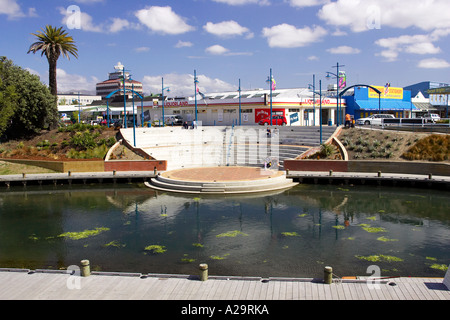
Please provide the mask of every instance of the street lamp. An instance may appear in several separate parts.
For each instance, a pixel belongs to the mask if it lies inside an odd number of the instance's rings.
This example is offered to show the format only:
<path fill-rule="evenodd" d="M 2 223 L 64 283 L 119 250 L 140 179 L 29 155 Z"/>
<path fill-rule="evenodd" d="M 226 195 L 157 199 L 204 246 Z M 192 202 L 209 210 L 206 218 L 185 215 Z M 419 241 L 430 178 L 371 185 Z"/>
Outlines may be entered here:
<path fill-rule="evenodd" d="M 337 126 L 341 125 L 340 124 L 340 112 L 339 107 L 340 109 L 339 83 L 340 78 L 339 73 L 339 68 L 341 67 L 345 67 L 345 65 L 339 65 L 339 63 L 338 62 L 336 66 L 335 66 L 337 69 L 337 73 L 335 74 L 331 72 L 327 72 L 326 78 L 329 79 L 331 78 L 331 75 L 335 76 L 337 80 L 337 88 L 336 86 L 337 94 L 336 96 L 337 100 Z"/>
<path fill-rule="evenodd" d="M 314 111 L 313 116 L 313 126 L 317 125 L 316 124 L 316 118 L 315 101 L 315 75 L 313 75 L 313 84 L 311 85 L 310 83 L 309 88 L 310 90 L 312 87 L 313 93 L 313 113 Z"/>
<path fill-rule="evenodd" d="M 273 82 L 272 69 L 270 69 L 270 74 L 267 80 L 265 81 L 269 84 L 270 92 L 270 125 L 274 124 L 272 122 L 272 121 L 273 115 L 272 117 L 273 111 L 272 113 L 273 108 L 272 97 L 273 97 L 272 93 L 273 89 Z"/>
<path fill-rule="evenodd" d="M 241 126 L 241 79 L 239 79 L 239 90 L 238 88 L 239 96 L 239 126 Z"/>
<path fill-rule="evenodd" d="M 165 126 L 165 122 L 164 105 L 164 91 L 170 92 L 170 88 L 168 87 L 165 88 L 164 85 L 164 80 L 162 77 L 162 113 L 163 127 Z"/>
<path fill-rule="evenodd" d="M 322 144 L 323 135 L 322 124 L 322 80 L 319 80 L 319 93 L 313 91 L 314 94 L 318 94 L 320 97 L 320 121 L 319 119 L 320 125 L 320 144 Z"/>
<path fill-rule="evenodd" d="M 124 100 L 124 128 L 127 128 L 126 109 L 126 71 L 124 66 L 120 63 L 118 65 L 114 67 L 117 70 L 122 71 L 123 88 Z"/>
<path fill-rule="evenodd" d="M 136 147 L 136 133 L 135 129 L 136 125 L 135 118 L 135 104 L 134 95 L 135 93 L 134 88 L 134 84 L 133 80 L 130 74 L 129 79 L 132 84 L 132 104 L 133 122 L 133 133 L 134 147 Z"/>
<path fill-rule="evenodd" d="M 198 89 L 197 87 L 199 82 L 197 77 L 196 70 L 194 70 L 194 77 L 195 93 L 195 122 L 197 125 L 197 93 Z"/>

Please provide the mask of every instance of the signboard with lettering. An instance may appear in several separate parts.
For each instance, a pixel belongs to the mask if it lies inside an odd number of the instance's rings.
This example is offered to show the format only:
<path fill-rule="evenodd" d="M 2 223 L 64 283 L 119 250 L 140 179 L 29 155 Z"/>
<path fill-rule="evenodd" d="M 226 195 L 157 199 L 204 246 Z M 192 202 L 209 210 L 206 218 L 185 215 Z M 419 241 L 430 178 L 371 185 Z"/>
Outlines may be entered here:
<path fill-rule="evenodd" d="M 403 88 L 389 87 L 387 94 L 386 93 L 386 87 L 382 86 L 372 86 L 374 87 L 380 91 L 381 91 L 381 98 L 384 99 L 392 99 L 403 100 Z M 372 99 L 377 99 L 379 98 L 379 94 L 371 88 L 369 88 L 369 98 Z"/>
<path fill-rule="evenodd" d="M 270 108 L 266 109 L 255 109 L 255 122 L 258 123 L 261 121 L 261 120 L 270 118 Z M 272 116 L 275 115 L 285 115 L 285 109 L 272 109 Z"/>
<path fill-rule="evenodd" d="M 290 121 L 291 125 L 293 123 L 295 123 L 299 121 L 299 117 L 298 113 L 294 113 L 290 115 Z"/>

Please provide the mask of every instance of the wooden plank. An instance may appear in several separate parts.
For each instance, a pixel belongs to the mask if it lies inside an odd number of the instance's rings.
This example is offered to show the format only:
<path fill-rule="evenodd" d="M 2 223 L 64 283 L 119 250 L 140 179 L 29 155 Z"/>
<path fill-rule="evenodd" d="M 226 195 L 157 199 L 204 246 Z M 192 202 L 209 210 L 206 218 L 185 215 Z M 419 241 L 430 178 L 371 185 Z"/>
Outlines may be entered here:
<path fill-rule="evenodd" d="M 57 300 L 66 299 L 70 300 L 117 299 L 187 300 L 191 299 L 200 300 L 212 299 L 217 300 L 288 300 L 292 299 L 323 300 L 331 299 L 372 300 L 450 300 L 450 291 L 445 289 L 442 284 L 442 279 L 420 278 L 398 278 L 392 281 L 398 285 L 380 284 L 381 290 L 374 289 L 370 290 L 365 282 L 357 283 L 346 283 L 327 285 L 310 281 L 303 281 L 271 280 L 266 283 L 259 281 L 239 279 L 225 280 L 211 279 L 205 282 L 195 281 L 185 278 L 167 278 L 163 279 L 150 277 L 143 279 L 138 277 L 95 275 L 85 278 L 80 278 L 81 290 L 70 290 L 67 286 L 67 281 L 72 276 L 62 273 L 36 273 L 32 274 L 0 271 L 0 299 L 5 300 L 18 299 Z"/>

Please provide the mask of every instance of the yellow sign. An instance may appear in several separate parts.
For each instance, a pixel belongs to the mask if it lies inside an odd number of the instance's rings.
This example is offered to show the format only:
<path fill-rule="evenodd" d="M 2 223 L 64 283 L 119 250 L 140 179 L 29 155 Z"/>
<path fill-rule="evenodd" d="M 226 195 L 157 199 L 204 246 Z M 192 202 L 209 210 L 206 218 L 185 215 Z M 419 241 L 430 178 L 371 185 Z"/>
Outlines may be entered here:
<path fill-rule="evenodd" d="M 388 88 L 381 86 L 372 86 L 381 91 L 381 98 L 384 99 L 396 99 L 403 100 L 403 88 L 389 87 Z M 369 88 L 369 98 L 374 99 L 378 99 L 379 97 L 378 93 L 373 90 L 373 89 Z"/>

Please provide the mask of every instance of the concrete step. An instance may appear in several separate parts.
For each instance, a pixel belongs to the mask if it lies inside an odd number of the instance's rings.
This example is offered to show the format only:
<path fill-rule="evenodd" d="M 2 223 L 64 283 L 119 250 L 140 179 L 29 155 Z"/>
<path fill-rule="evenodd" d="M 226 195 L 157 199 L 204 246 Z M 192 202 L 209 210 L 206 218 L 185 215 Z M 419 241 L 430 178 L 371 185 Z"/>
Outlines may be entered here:
<path fill-rule="evenodd" d="M 152 179 L 145 184 L 149 187 L 156 190 L 170 192 L 191 193 L 222 194 L 240 194 L 262 192 L 286 189 L 298 185 L 291 179 L 287 179 L 285 175 L 270 179 L 265 179 L 249 181 L 236 181 L 212 183 L 210 182 L 206 183 L 202 182 L 177 180 L 161 176 Z"/>

